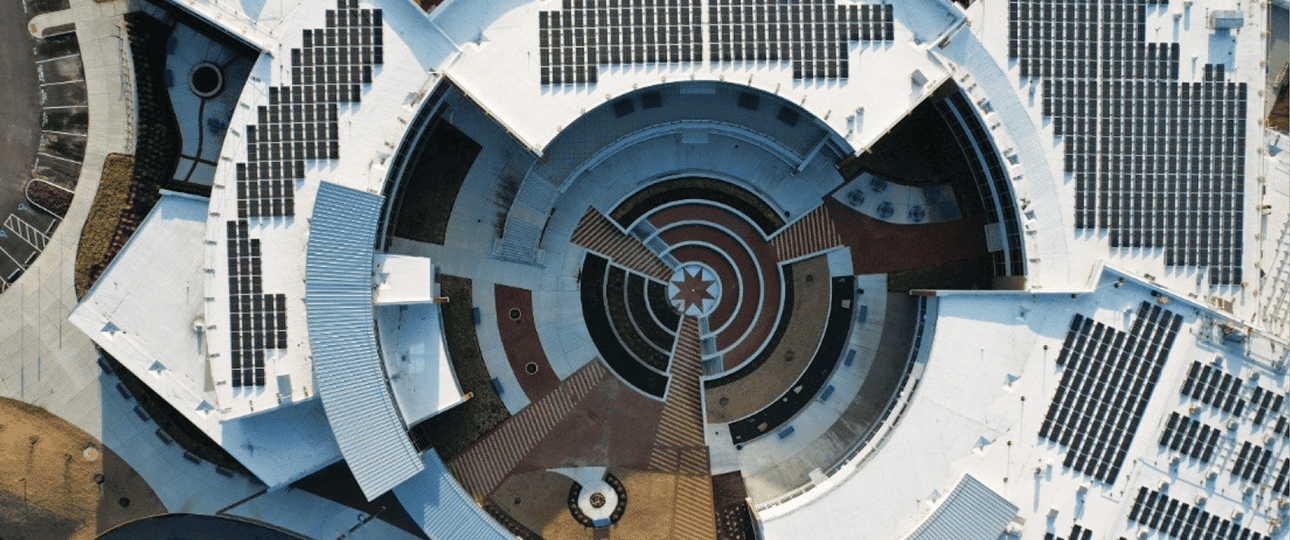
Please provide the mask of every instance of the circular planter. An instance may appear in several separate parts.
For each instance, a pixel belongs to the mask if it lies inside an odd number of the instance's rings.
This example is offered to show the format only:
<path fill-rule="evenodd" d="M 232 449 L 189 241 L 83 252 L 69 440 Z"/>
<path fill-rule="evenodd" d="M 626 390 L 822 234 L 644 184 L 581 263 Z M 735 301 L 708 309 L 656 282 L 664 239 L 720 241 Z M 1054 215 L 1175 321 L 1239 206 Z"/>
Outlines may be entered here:
<path fill-rule="evenodd" d="M 207 62 L 202 62 L 193 67 L 189 75 L 189 86 L 194 94 L 204 99 L 214 97 L 220 94 L 224 87 L 224 78 L 222 70 L 214 64 Z"/>

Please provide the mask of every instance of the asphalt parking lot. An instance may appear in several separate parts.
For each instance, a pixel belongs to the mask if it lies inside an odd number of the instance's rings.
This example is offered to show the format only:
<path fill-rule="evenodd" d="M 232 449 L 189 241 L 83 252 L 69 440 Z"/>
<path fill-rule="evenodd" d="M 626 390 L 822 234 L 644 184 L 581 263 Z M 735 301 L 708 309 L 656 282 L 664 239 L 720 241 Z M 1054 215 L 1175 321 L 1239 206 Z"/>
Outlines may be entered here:
<path fill-rule="evenodd" d="M 88 124 L 87 99 L 83 68 L 75 34 L 69 33 L 41 39 L 32 39 L 26 23 L 37 14 L 68 8 L 68 0 L 27 0 L 0 4 L 0 82 L 6 90 L 6 107 L 0 107 L 0 121 L 8 128 L 0 142 L 0 228 L 0 291 L 6 289 L 38 257 L 58 223 L 58 217 L 31 204 L 26 197 L 27 184 L 34 177 L 66 190 L 74 190 L 79 176 L 87 138 Z"/>

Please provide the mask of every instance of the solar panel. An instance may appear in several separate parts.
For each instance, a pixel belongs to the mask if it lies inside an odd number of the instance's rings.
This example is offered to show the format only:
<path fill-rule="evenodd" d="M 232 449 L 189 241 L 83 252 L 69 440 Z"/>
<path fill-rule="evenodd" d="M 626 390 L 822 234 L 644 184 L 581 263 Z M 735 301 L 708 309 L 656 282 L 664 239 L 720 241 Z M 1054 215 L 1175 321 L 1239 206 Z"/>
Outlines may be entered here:
<path fill-rule="evenodd" d="M 1181 320 L 1180 316 L 1143 302 L 1140 306 L 1131 331 L 1124 333 L 1079 315 L 1072 322 L 1059 357 L 1065 364 L 1061 381 L 1040 430 L 1040 436 L 1067 447 L 1065 466 L 1110 484 L 1114 483 L 1140 421 L 1140 410 L 1150 395 Z M 1162 444 L 1172 443 L 1177 431 L 1171 431 L 1168 439 L 1162 438 Z M 1118 426 L 1115 430 L 1103 429 L 1113 422 Z M 1073 395 L 1076 403 L 1070 406 Z"/>
<path fill-rule="evenodd" d="M 231 363 L 231 384 L 235 387 L 263 385 L 265 348 L 286 348 L 285 296 L 281 294 L 262 294 L 261 256 L 259 239 L 249 238 L 249 223 L 245 220 L 227 221 L 226 239 L 228 256 Z M 266 342 L 262 328 L 265 315 L 276 306 L 282 306 L 275 323 L 279 328 L 279 339 L 274 342 Z"/>

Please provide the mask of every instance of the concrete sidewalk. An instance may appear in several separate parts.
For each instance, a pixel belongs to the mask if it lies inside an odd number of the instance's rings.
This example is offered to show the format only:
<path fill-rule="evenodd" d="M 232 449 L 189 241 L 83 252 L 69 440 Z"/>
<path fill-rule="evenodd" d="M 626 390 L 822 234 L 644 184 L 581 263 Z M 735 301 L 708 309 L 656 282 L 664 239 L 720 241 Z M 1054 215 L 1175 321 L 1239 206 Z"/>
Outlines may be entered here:
<path fill-rule="evenodd" d="M 73 202 L 43 253 L 0 299 L 0 344 L 0 396 L 15 398 L 44 408 L 101 440 L 102 432 L 96 352 L 89 340 L 66 320 L 77 301 L 74 290 L 74 263 L 80 236 L 98 187 L 105 158 L 111 153 L 132 153 L 133 131 L 125 127 L 133 125 L 134 111 L 131 66 L 123 61 L 120 47 L 126 45 L 122 14 L 134 4 L 129 2 L 96 3 L 92 0 L 71 0 L 71 9 L 36 17 L 29 26 L 37 36 L 47 28 L 74 22 L 86 78 L 89 126 L 85 157 Z M 129 98 L 122 100 L 123 88 L 130 89 Z"/>

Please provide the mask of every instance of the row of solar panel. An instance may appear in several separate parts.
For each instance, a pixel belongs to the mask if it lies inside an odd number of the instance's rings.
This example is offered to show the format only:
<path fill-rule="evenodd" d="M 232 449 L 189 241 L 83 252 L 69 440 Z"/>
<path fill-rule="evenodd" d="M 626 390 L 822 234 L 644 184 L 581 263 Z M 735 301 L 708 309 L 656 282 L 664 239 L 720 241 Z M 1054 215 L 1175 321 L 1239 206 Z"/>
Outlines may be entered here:
<path fill-rule="evenodd" d="M 1089 79 L 1097 77 L 1098 65 L 1095 59 L 1070 58 L 1066 59 L 1034 58 L 1023 56 L 1017 60 L 1021 77 Z M 1111 79 L 1135 79 L 1141 81 L 1153 81 L 1176 80 L 1180 77 L 1179 64 L 1175 61 L 1168 60 L 1150 61 L 1125 61 L 1115 60 L 1101 63 L 1102 78 Z"/>
<path fill-rule="evenodd" d="M 227 258 L 228 262 L 231 366 L 232 382 L 233 387 L 263 385 L 264 353 L 265 348 L 286 348 L 285 295 L 261 294 L 262 286 L 261 247 L 259 239 L 250 238 L 248 220 L 229 220 L 226 225 Z"/>
<path fill-rule="evenodd" d="M 257 120 L 261 125 L 248 127 L 248 139 L 252 142 L 261 142 L 267 140 L 278 140 L 273 136 L 276 126 L 283 124 L 308 124 L 321 123 L 336 124 L 339 112 L 336 102 L 327 102 L 327 95 L 311 95 L 316 86 L 304 87 L 305 102 L 298 102 L 287 99 L 280 101 L 272 100 L 270 105 L 257 107 Z M 293 94 L 284 91 L 277 94 L 285 98 Z M 298 97 L 301 92 L 294 92 Z M 282 134 L 284 140 L 288 135 Z M 291 90 L 301 90 L 297 87 Z M 302 140 L 298 135 L 297 140 Z"/>
<path fill-rule="evenodd" d="M 1102 191 L 1131 193 L 1149 198 L 1165 196 L 1158 190 L 1164 190 L 1169 195 L 1178 194 L 1180 200 L 1191 198 L 1187 191 L 1208 196 L 1224 196 L 1228 202 L 1237 199 L 1244 185 L 1242 177 L 1238 173 L 1244 169 L 1244 155 L 1231 155 L 1235 152 L 1228 149 L 1226 144 L 1215 146 L 1197 140 L 1195 144 L 1181 144 L 1162 151 L 1148 147 L 1141 150 L 1123 152 L 1103 145 L 1100 151 L 1064 152 L 1064 170 L 1069 173 L 1081 173 L 1090 180 L 1100 179 Z M 1178 157 L 1179 153 L 1184 151 L 1208 154 Z"/>
<path fill-rule="evenodd" d="M 709 33 L 713 41 L 740 43 L 747 42 L 810 42 L 832 44 L 847 42 L 894 41 L 894 23 L 875 22 L 857 25 L 829 22 L 817 22 L 804 24 L 789 23 L 771 24 L 721 25 L 715 24 L 709 25 Z"/>
<path fill-rule="evenodd" d="M 355 66 L 351 68 L 346 66 L 318 66 L 310 68 L 292 68 L 292 84 L 298 86 L 314 86 L 321 97 L 325 94 L 325 99 L 330 102 L 357 103 L 361 101 L 361 94 L 358 84 L 363 83 L 368 84 L 372 82 L 373 72 L 371 66 Z"/>
<path fill-rule="evenodd" d="M 1128 519 L 1181 540 L 1266 540 L 1264 536 L 1229 520 L 1220 518 L 1200 508 L 1170 497 L 1157 491 L 1141 487 L 1131 507 Z"/>
<path fill-rule="evenodd" d="M 1114 126 L 1150 126 L 1185 125 L 1189 119 L 1194 126 L 1202 118 L 1241 121 L 1245 118 L 1244 85 L 1202 85 L 1198 83 L 1188 90 L 1188 83 L 1160 83 L 1147 85 L 1147 95 L 1122 95 L 1119 87 L 1104 83 L 1101 98 L 1092 96 L 1092 81 L 1044 81 L 1041 97 L 1042 111 L 1045 116 L 1061 113 L 1076 117 L 1102 118 L 1104 124 L 1103 131 L 1108 134 Z M 1224 86 L 1240 92 L 1240 96 L 1221 91 Z M 1204 98 L 1199 93 L 1218 87 L 1220 92 L 1206 92 Z M 1198 133 L 1206 130 L 1194 129 Z"/>
<path fill-rule="evenodd" d="M 833 2 L 819 2 L 812 4 L 800 3 L 796 4 L 784 3 L 769 5 L 762 3 L 727 6 L 716 4 L 710 4 L 708 22 L 714 24 L 736 24 L 753 23 L 760 24 L 829 22 L 854 22 L 862 24 L 891 22 L 893 15 L 893 4 L 874 5 L 868 4 L 857 5 L 853 4 L 839 6 Z"/>
<path fill-rule="evenodd" d="M 303 178 L 303 160 L 337 159 L 339 155 L 339 140 L 334 139 L 317 141 L 311 140 L 292 142 L 263 143 L 248 145 L 247 168 L 249 178 L 283 178 L 292 174 L 297 174 L 294 178 Z M 271 163 L 260 163 L 253 173 L 251 166 L 258 165 L 254 162 L 269 162 Z"/>
<path fill-rule="evenodd" d="M 1257 485 L 1262 479 L 1272 455 L 1270 450 L 1246 441 L 1244 442 L 1237 458 L 1233 463 L 1231 474 L 1239 477 L 1243 480 L 1252 482 Z"/>
<path fill-rule="evenodd" d="M 291 50 L 291 66 L 296 67 L 307 67 L 315 65 L 349 65 L 360 66 L 373 64 L 373 59 L 383 47 L 383 29 L 379 26 L 349 29 L 304 30 L 302 46 Z"/>
<path fill-rule="evenodd" d="M 1254 409 L 1255 413 L 1253 420 L 1255 424 L 1262 424 L 1266 418 L 1269 412 L 1273 414 L 1280 412 L 1284 399 L 1284 395 L 1269 391 L 1260 386 L 1255 386 L 1251 400 L 1251 405 Z"/>
<path fill-rule="evenodd" d="M 1034 62 L 1052 61 L 1056 64 L 1066 61 L 1095 61 L 1100 59 L 1104 66 L 1102 73 L 1103 77 L 1111 75 L 1107 66 L 1119 64 L 1127 67 L 1119 68 L 1126 73 L 1131 69 L 1141 77 L 1140 70 L 1149 69 L 1160 74 L 1152 74 L 1151 78 L 1177 78 L 1177 69 L 1180 58 L 1180 48 L 1178 43 L 1141 43 L 1124 45 L 1119 42 L 1109 46 L 1086 40 L 1082 37 L 1075 40 L 1065 41 L 1016 40 L 1009 43 L 1009 58 L 1028 59 Z M 1206 78 L 1206 80 L 1222 80 L 1221 76 L 1215 79 Z M 1090 71 L 1090 76 L 1094 76 L 1097 71 Z"/>
<path fill-rule="evenodd" d="M 639 27 L 686 26 L 700 23 L 702 19 L 702 10 L 697 6 L 663 6 L 641 7 L 624 6 L 539 12 L 539 28 L 555 30 L 590 29 L 613 27 Z"/>
<path fill-rule="evenodd" d="M 689 62 L 702 58 L 702 47 L 698 42 L 681 45 L 637 45 L 633 46 L 605 45 L 589 48 L 540 49 L 540 66 L 557 68 L 568 67 L 584 67 L 600 65 L 610 65 Z"/>
<path fill-rule="evenodd" d="M 691 5 L 698 5 L 701 0 L 562 0 L 562 8 L 566 11 L 573 9 L 613 8 L 622 7 L 645 7 L 672 6 L 687 7 Z"/>
<path fill-rule="evenodd" d="M 327 159 L 327 150 L 320 149 L 339 141 L 339 124 L 331 122 L 320 123 L 286 124 L 266 126 L 260 126 L 257 131 L 260 135 L 248 135 L 248 161 L 270 160 L 275 161 L 297 159 Z M 293 152 L 285 147 L 298 144 L 317 145 L 316 154 L 305 157 L 300 156 L 306 147 L 298 147 L 302 150 Z M 275 154 L 274 147 L 278 148 L 276 158 Z M 294 153 L 296 157 L 291 157 Z"/>
<path fill-rule="evenodd" d="M 338 0 L 337 10 L 327 10 L 325 13 L 326 27 L 331 28 L 375 25 L 379 27 L 382 23 L 382 9 L 359 9 L 357 0 Z"/>
<path fill-rule="evenodd" d="M 1163 364 L 1181 323 L 1181 317 L 1144 301 L 1139 307 L 1132 329 L 1127 334 L 1077 314 L 1073 320 L 1057 362 L 1065 366 L 1059 386 L 1039 431 L 1041 436 L 1068 448 L 1063 465 L 1112 485 L 1123 463 Z"/>
<path fill-rule="evenodd" d="M 312 124 L 302 124 L 271 126 L 273 136 L 257 142 L 248 142 L 248 162 L 261 161 L 287 161 L 295 159 L 334 159 L 338 156 L 331 156 L 328 148 L 339 142 L 339 125 L 335 123 L 316 123 Z M 284 171 L 291 172 L 292 168 L 283 168 Z"/>
<path fill-rule="evenodd" d="M 1184 455 L 1207 463 L 1212 459 L 1221 430 L 1174 412 L 1170 416 L 1159 440 L 1159 444 Z"/>
<path fill-rule="evenodd" d="M 1064 79 L 1060 81 L 1045 81 L 1043 97 L 1059 97 L 1092 98 L 1098 89 L 1103 110 L 1112 110 L 1111 106 L 1125 101 L 1149 103 L 1155 102 L 1176 103 L 1181 104 L 1168 110 L 1191 109 L 1191 115 L 1212 114 L 1216 115 L 1226 113 L 1231 116 L 1236 110 L 1227 108 L 1245 100 L 1247 86 L 1243 83 L 1237 83 L 1220 81 L 1190 82 L 1115 80 L 1094 80 Z M 1223 111 L 1204 112 L 1210 106 L 1224 106 Z M 1226 100 L 1235 104 L 1221 103 Z"/>
<path fill-rule="evenodd" d="M 1283 460 L 1280 470 L 1272 487 L 1273 493 L 1279 493 L 1284 497 L 1290 497 L 1290 469 L 1290 457 Z"/>
<path fill-rule="evenodd" d="M 1052 532 L 1045 533 L 1044 540 L 1091 540 L 1092 535 L 1092 531 L 1088 529 L 1084 529 L 1080 524 L 1074 524 L 1068 537 L 1064 539 L 1056 536 Z"/>
<path fill-rule="evenodd" d="M 761 42 L 747 42 L 742 44 L 714 43 L 710 45 L 710 56 L 714 62 L 778 61 L 808 62 L 820 60 L 846 61 L 848 57 L 848 45 L 841 43 L 831 45 L 819 43 L 794 43 L 782 42 L 777 44 Z"/>
<path fill-rule="evenodd" d="M 626 27 L 608 26 L 598 28 L 553 30 L 539 29 L 539 50 L 551 49 L 551 57 L 556 57 L 563 51 L 575 50 L 586 47 L 589 54 L 600 48 L 620 46 L 629 48 L 638 45 L 652 46 L 661 45 L 701 45 L 703 40 L 702 27 L 697 24 L 692 25 L 674 26 Z"/>

